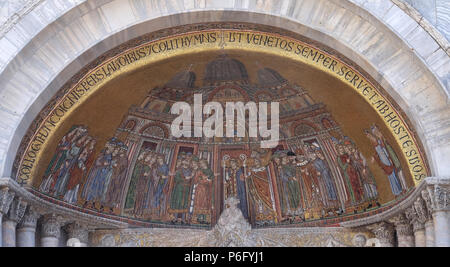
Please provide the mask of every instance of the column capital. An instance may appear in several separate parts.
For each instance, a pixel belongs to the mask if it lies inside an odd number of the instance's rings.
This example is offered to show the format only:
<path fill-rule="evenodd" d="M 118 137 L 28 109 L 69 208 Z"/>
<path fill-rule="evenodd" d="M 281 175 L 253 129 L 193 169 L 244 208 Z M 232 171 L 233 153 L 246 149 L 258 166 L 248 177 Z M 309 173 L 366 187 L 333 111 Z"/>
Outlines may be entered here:
<path fill-rule="evenodd" d="M 409 220 L 413 227 L 413 231 L 415 232 L 419 230 L 423 230 L 425 227 L 425 223 L 428 221 L 432 219 L 431 213 L 428 211 L 426 203 L 423 197 L 419 196 L 415 201 L 410 208 L 406 209 L 405 212 L 406 218 Z"/>
<path fill-rule="evenodd" d="M 14 199 L 15 193 L 10 191 L 8 187 L 2 187 L 4 188 L 0 188 L 0 216 L 8 213 L 12 202 Z"/>
<path fill-rule="evenodd" d="M 450 190 L 448 185 L 434 184 L 427 186 L 427 190 L 430 200 L 431 207 L 433 212 L 440 211 L 450 211 Z"/>
<path fill-rule="evenodd" d="M 398 236 L 409 236 L 413 235 L 412 227 L 411 226 L 410 222 L 407 217 L 404 213 L 402 213 L 390 219 L 389 222 L 393 223 L 395 225 L 395 229 L 397 233 Z M 408 216 L 410 215 L 408 212 Z"/>
<path fill-rule="evenodd" d="M 87 245 L 89 241 L 89 230 L 87 226 L 79 223 L 78 222 L 74 222 L 65 226 L 64 229 L 68 232 L 68 236 L 69 240 L 72 239 L 77 239 L 83 244 Z"/>
<path fill-rule="evenodd" d="M 36 209 L 29 205 L 23 217 L 18 226 L 18 228 L 36 228 L 37 224 L 37 221 L 41 215 L 36 211 Z"/>
<path fill-rule="evenodd" d="M 18 197 L 13 200 L 10 208 L 6 218 L 8 220 L 16 222 L 14 223 L 19 223 L 24 215 L 28 204 L 20 197 Z"/>
<path fill-rule="evenodd" d="M 377 239 L 379 239 L 383 246 L 393 246 L 394 244 L 394 228 L 391 224 L 385 222 L 381 222 L 366 227 L 373 232 Z"/>
<path fill-rule="evenodd" d="M 45 214 L 43 218 L 42 225 L 42 229 L 41 237 L 46 238 L 44 237 L 48 237 L 59 238 L 60 237 L 62 221 L 62 217 L 55 215 L 57 214 Z"/>

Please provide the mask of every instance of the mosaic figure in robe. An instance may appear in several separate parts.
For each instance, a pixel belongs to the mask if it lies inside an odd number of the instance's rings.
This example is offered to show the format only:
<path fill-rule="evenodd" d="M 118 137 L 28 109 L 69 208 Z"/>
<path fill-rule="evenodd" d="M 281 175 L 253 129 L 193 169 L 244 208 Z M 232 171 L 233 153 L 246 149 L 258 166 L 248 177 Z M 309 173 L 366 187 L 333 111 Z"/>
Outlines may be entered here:
<path fill-rule="evenodd" d="M 70 176 L 69 180 L 67 184 L 66 192 L 64 196 L 64 200 L 69 203 L 74 204 L 78 202 L 78 194 L 83 183 L 83 179 L 87 176 L 88 171 L 94 162 L 95 158 L 94 154 L 94 150 L 96 143 L 96 139 L 90 138 L 85 142 L 87 142 L 77 161 L 70 171 Z"/>
<path fill-rule="evenodd" d="M 353 204 L 363 202 L 364 196 L 363 187 L 358 173 L 354 166 L 353 161 L 349 153 L 350 150 L 348 148 L 342 141 L 341 143 L 336 145 L 336 148 L 338 152 L 338 164 L 345 178 L 346 184 L 351 197 L 351 201 Z"/>
<path fill-rule="evenodd" d="M 277 167 L 279 179 L 281 180 L 280 194 L 281 198 L 280 200 L 281 204 L 282 213 L 283 217 L 299 215 L 298 213 L 302 210 L 301 199 L 300 185 L 298 180 L 296 177 L 296 168 L 290 162 L 287 155 L 282 155 L 281 158 L 275 158 L 275 163 Z"/>
<path fill-rule="evenodd" d="M 145 161 L 146 161 L 147 156 L 150 152 L 145 151 L 141 151 L 137 159 L 132 173 L 131 180 L 129 184 L 128 191 L 126 196 L 125 205 L 125 209 L 127 210 L 134 209 L 136 200 L 136 194 L 138 189 L 137 185 L 139 180 L 144 174 L 145 173 L 149 171 L 148 167 Z"/>
<path fill-rule="evenodd" d="M 252 167 L 246 168 L 245 163 L 244 164 L 244 171 L 247 169 L 246 178 L 248 192 L 247 192 L 250 197 L 249 206 L 254 217 L 251 219 L 257 224 L 268 224 L 275 223 L 276 217 L 273 200 L 272 199 L 270 180 L 268 175 L 267 168 L 261 164 L 261 160 L 259 156 L 253 157 L 253 162 Z"/>
<path fill-rule="evenodd" d="M 134 209 L 134 215 L 141 218 L 148 212 L 149 206 L 149 202 L 151 199 L 151 195 L 153 190 L 153 186 L 151 174 L 153 168 L 156 162 L 155 153 L 150 153 L 146 155 L 144 160 L 143 173 L 138 178 L 136 188 L 136 193 Z"/>
<path fill-rule="evenodd" d="M 62 138 L 57 147 L 56 151 L 45 172 L 43 178 L 43 180 L 39 188 L 41 192 L 48 193 L 54 190 L 54 186 L 56 182 L 57 177 L 59 176 L 59 172 L 65 162 L 68 153 L 71 147 L 73 142 L 74 142 L 88 130 L 83 127 L 79 126 L 80 127 L 75 127 L 66 135 Z"/>
<path fill-rule="evenodd" d="M 238 161 L 234 159 L 230 159 L 230 167 L 226 169 L 225 174 L 225 179 L 229 186 L 232 190 L 228 194 L 227 198 L 236 197 L 240 201 L 238 206 L 242 213 L 245 219 L 249 218 L 248 208 L 247 195 L 246 183 L 246 179 L 243 168 L 239 166 Z"/>
<path fill-rule="evenodd" d="M 356 149 L 355 145 L 351 145 L 349 149 L 350 149 L 351 157 L 355 168 L 360 175 L 364 190 L 365 195 L 367 200 L 371 201 L 372 200 L 376 200 L 378 197 L 378 192 L 376 183 L 374 177 L 367 164 L 367 160 L 361 152 Z"/>
<path fill-rule="evenodd" d="M 53 196 L 57 197 L 61 197 L 65 195 L 67 183 L 70 177 L 70 172 L 72 168 L 76 165 L 77 160 L 88 140 L 89 136 L 85 134 L 74 142 L 72 144 L 66 156 L 66 158 L 60 170 L 54 188 Z"/>
<path fill-rule="evenodd" d="M 212 210 L 214 202 L 213 188 L 214 179 L 214 175 L 213 171 L 209 167 L 209 163 L 205 160 L 200 160 L 199 164 L 201 169 L 197 170 L 192 182 L 193 184 L 193 188 L 192 190 L 193 194 L 192 199 L 193 199 L 191 208 L 194 217 L 193 220 L 199 223 L 211 223 Z"/>
<path fill-rule="evenodd" d="M 372 132 L 366 130 L 366 135 L 370 141 L 375 150 L 375 154 L 372 157 L 372 162 L 376 162 L 381 168 L 387 176 L 389 181 L 392 193 L 396 196 L 400 195 L 404 189 L 399 178 L 401 167 L 400 163 L 396 154 L 392 147 L 389 143 L 382 139 L 378 138 L 373 132 L 378 132 L 377 128 L 372 128 Z"/>
<path fill-rule="evenodd" d="M 195 174 L 193 168 L 197 168 L 197 165 L 192 163 L 193 160 L 191 155 L 184 155 L 177 164 L 178 168 L 177 169 L 174 177 L 173 188 L 171 193 L 170 202 L 170 209 L 172 214 L 174 214 L 174 220 L 177 222 L 186 223 L 186 216 L 189 211 L 191 187 L 192 180 Z"/>
<path fill-rule="evenodd" d="M 111 212 L 113 212 L 114 208 L 119 208 L 120 206 L 122 194 L 121 193 L 125 185 L 127 175 L 128 165 L 129 161 L 127 155 L 128 147 L 124 145 L 120 146 L 120 151 L 113 164 L 112 181 L 111 181 L 107 190 L 105 204 L 106 202 L 106 206 L 110 207 Z"/>
<path fill-rule="evenodd" d="M 154 189 L 152 205 L 153 210 L 156 210 L 155 216 L 160 218 L 162 213 L 166 211 L 166 201 L 168 193 L 167 191 L 169 178 L 169 168 L 167 164 L 166 164 L 162 155 L 157 156 L 157 163 L 156 167 L 152 170 L 152 174 L 154 183 Z"/>
<path fill-rule="evenodd" d="M 318 176 L 319 176 L 325 186 L 326 198 L 329 206 L 335 204 L 337 204 L 338 198 L 337 188 L 330 169 L 329 166 L 321 149 L 316 149 L 315 154 L 316 157 L 313 163 L 317 171 Z"/>
<path fill-rule="evenodd" d="M 92 202 L 92 206 L 95 207 L 95 202 L 100 202 L 103 196 L 104 189 L 106 181 L 111 172 L 112 168 L 113 153 L 115 149 L 114 145 L 110 142 L 108 142 L 105 148 L 95 162 L 93 167 L 90 172 L 83 191 L 82 197 L 88 202 Z"/>

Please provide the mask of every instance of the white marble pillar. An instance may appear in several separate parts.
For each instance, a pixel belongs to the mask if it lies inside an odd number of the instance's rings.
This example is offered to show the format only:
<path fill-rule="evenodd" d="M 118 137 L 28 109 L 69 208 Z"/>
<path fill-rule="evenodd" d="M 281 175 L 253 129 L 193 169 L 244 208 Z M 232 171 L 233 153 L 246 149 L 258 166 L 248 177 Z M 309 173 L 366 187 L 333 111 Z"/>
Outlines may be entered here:
<path fill-rule="evenodd" d="M 49 214 L 44 216 L 41 227 L 41 247 L 58 247 L 59 245 L 59 238 L 61 234 L 61 223 L 60 218 L 59 218 L 54 214 Z"/>
<path fill-rule="evenodd" d="M 36 233 L 37 221 L 40 215 L 30 206 L 27 210 L 22 220 L 19 224 L 17 228 L 17 246 L 20 247 L 34 247 L 36 246 L 35 241 L 36 237 Z"/>
<path fill-rule="evenodd" d="M 8 213 L 3 220 L 2 232 L 3 236 L 3 247 L 16 247 L 16 230 L 17 224 L 21 221 L 27 207 L 27 203 L 20 198 L 15 198 L 12 203 Z"/>
<path fill-rule="evenodd" d="M 435 245 L 435 237 L 434 224 L 433 220 L 430 220 L 425 223 L 426 247 L 434 247 Z"/>
<path fill-rule="evenodd" d="M 435 245 L 434 240 L 435 242 L 434 222 L 432 216 L 432 209 L 433 209 L 430 195 L 427 189 L 426 189 L 421 192 L 421 197 L 424 203 L 425 203 L 426 211 L 426 218 L 425 225 L 426 247 L 434 247 Z"/>
<path fill-rule="evenodd" d="M 5 216 L 9 211 L 11 204 L 14 199 L 14 192 L 10 192 L 8 188 L 4 187 L 5 188 L 0 188 L 0 247 L 4 246 L 3 245 L 3 238 L 2 234 L 3 230 L 2 231 L 3 225 L 3 216 Z"/>
<path fill-rule="evenodd" d="M 394 224 L 397 235 L 398 247 L 413 247 L 415 246 L 414 235 L 412 227 L 404 214 L 400 214 L 390 220 L 390 222 Z"/>
<path fill-rule="evenodd" d="M 407 210 L 405 214 L 410 220 L 412 224 L 415 238 L 415 247 L 426 247 L 426 235 L 425 224 L 427 220 L 431 219 L 431 215 L 428 211 L 424 199 L 420 195 L 416 200 L 411 208 Z"/>
<path fill-rule="evenodd" d="M 394 227 L 390 224 L 385 222 L 381 222 L 368 226 L 367 228 L 374 233 L 375 237 L 379 240 L 380 247 L 393 247 L 395 246 L 394 241 Z"/>
<path fill-rule="evenodd" d="M 435 211 L 433 214 L 434 222 L 435 242 L 435 246 L 438 247 L 450 247 L 450 231 L 449 227 L 450 219 L 449 212 L 447 211 Z"/>
<path fill-rule="evenodd" d="M 415 247 L 426 247 L 426 237 L 425 226 L 424 224 L 417 221 L 413 223 L 414 238 L 415 242 Z"/>
<path fill-rule="evenodd" d="M 87 227 L 83 225 L 76 222 L 66 225 L 65 230 L 66 230 L 68 234 L 68 238 L 67 245 L 69 247 L 88 247 L 89 239 L 89 232 Z"/>
<path fill-rule="evenodd" d="M 435 184 L 429 185 L 427 189 L 431 202 L 432 215 L 434 223 L 434 245 L 437 247 L 450 247 L 450 192 L 449 185 L 443 185 L 439 182 Z"/>

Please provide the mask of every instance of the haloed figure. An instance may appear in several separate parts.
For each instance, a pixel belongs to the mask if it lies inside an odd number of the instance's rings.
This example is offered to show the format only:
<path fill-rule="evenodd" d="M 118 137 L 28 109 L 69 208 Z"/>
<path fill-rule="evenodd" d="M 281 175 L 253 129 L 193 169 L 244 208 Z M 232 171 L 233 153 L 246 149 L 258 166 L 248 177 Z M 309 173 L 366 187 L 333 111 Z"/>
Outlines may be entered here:
<path fill-rule="evenodd" d="M 400 181 L 398 177 L 398 170 L 395 165 L 392 158 L 393 154 L 388 152 L 388 150 L 381 140 L 377 140 L 377 139 L 373 134 L 366 130 L 366 135 L 371 142 L 374 147 L 376 152 L 372 159 L 373 162 L 377 162 L 384 172 L 388 177 L 391 187 L 392 193 L 396 196 L 400 195 L 403 189 Z"/>

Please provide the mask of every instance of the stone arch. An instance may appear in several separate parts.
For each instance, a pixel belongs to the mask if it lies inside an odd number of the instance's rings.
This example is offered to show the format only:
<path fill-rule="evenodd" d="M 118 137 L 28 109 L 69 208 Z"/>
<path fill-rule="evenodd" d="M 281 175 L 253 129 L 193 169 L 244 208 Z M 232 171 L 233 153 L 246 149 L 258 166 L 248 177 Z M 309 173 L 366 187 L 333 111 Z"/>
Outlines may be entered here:
<path fill-rule="evenodd" d="M 10 177 L 13 161 L 20 143 L 32 121 L 64 83 L 94 58 L 130 39 L 161 29 L 181 25 L 202 22 L 247 22 L 273 26 L 301 34 L 320 43 L 333 44 L 334 49 L 361 67 L 382 86 L 399 105 L 412 122 L 424 146 L 430 161 L 433 175 L 440 176 L 450 175 L 450 166 L 442 161 L 444 155 L 450 153 L 450 141 L 448 136 L 450 111 L 448 82 L 449 78 L 446 73 L 450 60 L 445 47 L 440 46 L 423 27 L 413 20 L 402 10 L 391 2 L 378 6 L 347 0 L 318 1 L 314 0 L 294 1 L 219 1 L 138 1 L 142 6 L 136 6 L 138 2 L 119 0 L 94 1 L 89 0 L 80 2 L 62 2 L 56 12 L 48 13 L 55 1 L 44 2 L 17 22 L 15 29 L 29 29 L 19 36 L 16 31 L 9 31 L 0 38 L 0 43 L 5 52 L 0 60 L 0 129 L 0 175 Z M 33 23 L 33 29 L 29 28 L 30 19 Z"/>

